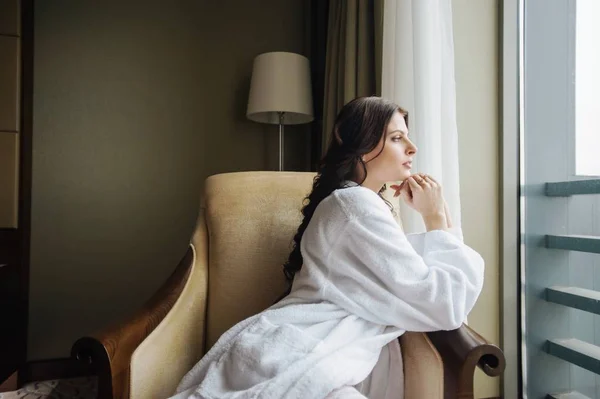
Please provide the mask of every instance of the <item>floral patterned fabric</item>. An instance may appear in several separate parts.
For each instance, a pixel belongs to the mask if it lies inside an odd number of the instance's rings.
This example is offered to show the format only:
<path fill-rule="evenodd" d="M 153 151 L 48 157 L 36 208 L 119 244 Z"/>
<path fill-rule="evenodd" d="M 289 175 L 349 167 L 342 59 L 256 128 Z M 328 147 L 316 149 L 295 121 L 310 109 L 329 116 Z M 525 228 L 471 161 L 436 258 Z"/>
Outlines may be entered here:
<path fill-rule="evenodd" d="M 97 399 L 97 381 L 96 377 L 83 377 L 81 378 L 33 382 L 25 385 L 19 390 L 10 392 L 0 393 L 0 399 Z"/>

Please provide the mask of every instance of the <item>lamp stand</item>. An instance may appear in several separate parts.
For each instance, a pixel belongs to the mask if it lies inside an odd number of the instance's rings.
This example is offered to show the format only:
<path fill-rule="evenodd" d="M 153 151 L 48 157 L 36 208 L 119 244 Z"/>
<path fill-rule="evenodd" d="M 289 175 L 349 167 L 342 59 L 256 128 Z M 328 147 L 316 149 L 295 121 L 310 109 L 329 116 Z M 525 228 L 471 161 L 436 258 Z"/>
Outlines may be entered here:
<path fill-rule="evenodd" d="M 279 171 L 283 171 L 284 165 L 284 116 L 285 112 L 278 112 L 279 118 Z"/>

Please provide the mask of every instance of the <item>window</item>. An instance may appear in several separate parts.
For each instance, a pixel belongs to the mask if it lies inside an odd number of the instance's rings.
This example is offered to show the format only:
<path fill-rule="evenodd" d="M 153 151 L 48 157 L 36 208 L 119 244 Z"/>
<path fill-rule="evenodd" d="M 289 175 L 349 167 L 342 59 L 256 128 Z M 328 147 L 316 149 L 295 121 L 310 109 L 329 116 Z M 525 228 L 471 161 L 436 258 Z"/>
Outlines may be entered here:
<path fill-rule="evenodd" d="M 575 113 L 576 143 L 576 175 L 600 176 L 600 110 L 600 0 L 577 0 L 575 6 L 576 10 L 575 15 L 575 58 L 576 62 L 575 75 Z"/>
<path fill-rule="evenodd" d="M 509 398 L 563 397 L 559 394 L 569 393 L 578 398 L 600 398 L 600 177 L 600 38 L 600 0 L 504 0 L 503 63 L 503 269 L 503 348 L 507 357 L 507 369 L 504 384 L 504 397 Z"/>

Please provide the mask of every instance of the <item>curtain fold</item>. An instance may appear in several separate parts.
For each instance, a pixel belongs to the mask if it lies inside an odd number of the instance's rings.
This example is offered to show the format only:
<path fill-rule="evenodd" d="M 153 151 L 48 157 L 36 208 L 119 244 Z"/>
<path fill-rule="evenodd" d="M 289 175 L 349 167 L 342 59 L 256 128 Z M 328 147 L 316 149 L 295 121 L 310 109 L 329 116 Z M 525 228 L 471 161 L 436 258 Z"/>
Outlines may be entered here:
<path fill-rule="evenodd" d="M 310 170 L 316 171 L 321 156 L 322 148 L 323 116 L 325 67 L 327 40 L 328 15 L 329 5 L 327 0 L 311 0 L 306 2 L 307 28 L 308 39 L 307 44 L 308 46 L 307 51 L 311 66 L 311 76 L 313 99 L 314 119 L 310 126 Z"/>
<path fill-rule="evenodd" d="M 321 140 L 321 155 L 325 152 L 329 143 L 335 118 L 342 106 L 353 99 L 360 96 L 368 96 L 377 94 L 378 69 L 381 61 L 376 59 L 376 54 L 381 54 L 381 45 L 377 50 L 376 39 L 382 42 L 382 22 L 381 11 L 383 7 L 383 0 L 329 0 L 326 53 L 325 58 L 324 96 L 323 107 L 323 122 Z"/>
<path fill-rule="evenodd" d="M 409 112 L 409 130 L 413 140 L 419 149 L 413 164 L 413 172 L 422 172 L 430 174 L 442 184 L 444 192 L 455 226 L 459 227 L 461 218 L 459 172 L 458 137 L 456 118 L 456 102 L 454 68 L 454 53 L 451 0 L 385 0 L 383 18 L 382 89 L 382 96 L 395 102 Z M 403 227 L 408 232 L 423 232 L 425 228 L 421 217 L 401 201 L 393 205 L 399 207 Z"/>

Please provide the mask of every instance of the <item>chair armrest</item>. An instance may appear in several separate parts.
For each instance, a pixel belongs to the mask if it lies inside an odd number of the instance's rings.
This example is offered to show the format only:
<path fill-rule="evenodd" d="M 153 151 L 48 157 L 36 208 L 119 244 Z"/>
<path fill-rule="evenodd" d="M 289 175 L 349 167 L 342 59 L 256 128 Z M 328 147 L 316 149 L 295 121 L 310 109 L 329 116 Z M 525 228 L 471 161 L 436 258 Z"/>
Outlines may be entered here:
<path fill-rule="evenodd" d="M 404 375 L 404 399 L 420 399 L 424 398 L 433 399 L 442 399 L 444 392 L 444 366 L 441 358 L 431 341 L 425 333 L 417 332 L 406 332 L 400 338 L 400 342 L 403 361 Z"/>
<path fill-rule="evenodd" d="M 473 382 L 475 367 L 479 367 L 486 375 L 494 377 L 502 374 L 507 363 L 501 349 L 488 341 L 467 325 L 463 324 L 460 328 L 450 331 L 439 331 L 426 333 L 437 349 L 444 363 L 444 381 L 445 397 L 458 398 L 473 398 L 474 393 Z"/>
<path fill-rule="evenodd" d="M 109 398 L 120 399 L 129 397 L 130 362 L 133 353 L 136 349 L 167 315 L 180 295 L 189 277 L 194 257 L 191 245 L 185 255 L 169 278 L 140 310 L 130 318 L 103 331 L 79 339 L 72 345 L 71 356 L 78 361 L 82 362 L 91 367 L 98 376 L 98 399 Z"/>

